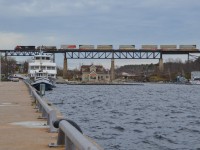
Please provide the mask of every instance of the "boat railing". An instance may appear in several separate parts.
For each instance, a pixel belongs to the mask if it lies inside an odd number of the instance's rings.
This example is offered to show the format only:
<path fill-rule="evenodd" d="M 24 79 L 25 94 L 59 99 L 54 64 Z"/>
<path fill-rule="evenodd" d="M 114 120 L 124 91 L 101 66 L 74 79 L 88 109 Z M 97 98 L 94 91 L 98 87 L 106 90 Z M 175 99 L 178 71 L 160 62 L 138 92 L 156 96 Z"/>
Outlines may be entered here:
<path fill-rule="evenodd" d="M 34 80 L 37 81 L 42 80 L 51 81 L 46 77 L 38 77 Z"/>

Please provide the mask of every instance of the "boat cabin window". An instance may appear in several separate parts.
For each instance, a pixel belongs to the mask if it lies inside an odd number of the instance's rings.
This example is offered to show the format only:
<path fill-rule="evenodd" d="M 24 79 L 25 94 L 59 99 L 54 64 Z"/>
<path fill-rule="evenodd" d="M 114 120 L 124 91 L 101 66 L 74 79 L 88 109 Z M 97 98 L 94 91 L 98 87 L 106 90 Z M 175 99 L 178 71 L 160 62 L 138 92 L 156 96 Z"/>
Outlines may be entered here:
<path fill-rule="evenodd" d="M 54 77 L 54 74 L 49 74 L 49 77 Z"/>
<path fill-rule="evenodd" d="M 55 67 L 48 66 L 47 69 L 48 70 L 55 70 Z"/>
<path fill-rule="evenodd" d="M 42 77 L 47 76 L 47 74 L 45 73 L 37 73 L 37 76 Z"/>
<path fill-rule="evenodd" d="M 35 60 L 41 60 L 39 59 L 44 60 L 50 60 L 50 57 L 46 56 L 48 57 L 35 57 Z"/>
<path fill-rule="evenodd" d="M 47 68 L 45 66 L 41 66 L 41 69 L 44 70 Z"/>
<path fill-rule="evenodd" d="M 39 69 L 39 66 L 30 66 L 30 69 L 33 70 Z"/>
<path fill-rule="evenodd" d="M 200 78 L 194 78 L 194 80 L 200 80 Z"/>

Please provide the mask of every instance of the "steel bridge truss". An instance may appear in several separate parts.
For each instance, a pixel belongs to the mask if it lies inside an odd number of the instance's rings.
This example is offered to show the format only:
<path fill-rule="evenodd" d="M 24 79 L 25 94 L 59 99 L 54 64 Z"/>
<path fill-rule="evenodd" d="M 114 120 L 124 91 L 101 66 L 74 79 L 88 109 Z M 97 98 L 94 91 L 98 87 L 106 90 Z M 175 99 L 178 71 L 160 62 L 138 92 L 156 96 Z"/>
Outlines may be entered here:
<path fill-rule="evenodd" d="M 47 51 L 44 53 L 61 53 L 66 54 L 66 58 L 71 59 L 158 59 L 162 58 L 162 56 L 161 52 L 157 51 Z M 6 50 L 4 52 L 6 56 L 32 56 L 40 54 L 40 52 L 38 51 L 20 51 Z"/>
<path fill-rule="evenodd" d="M 82 52 L 82 51 L 75 52 L 76 51 L 72 52 L 66 52 L 66 57 L 69 59 L 160 59 L 161 57 L 161 53 L 159 52 L 146 52 L 130 51 L 122 52 L 124 51 L 113 52 L 115 51 L 109 52 L 103 52 L 89 51 L 91 52 L 86 51 Z"/>
<path fill-rule="evenodd" d="M 12 51 L 1 51 L 4 52 L 6 56 L 32 56 L 40 54 L 40 52 L 38 51 L 14 51 L 10 50 Z"/>

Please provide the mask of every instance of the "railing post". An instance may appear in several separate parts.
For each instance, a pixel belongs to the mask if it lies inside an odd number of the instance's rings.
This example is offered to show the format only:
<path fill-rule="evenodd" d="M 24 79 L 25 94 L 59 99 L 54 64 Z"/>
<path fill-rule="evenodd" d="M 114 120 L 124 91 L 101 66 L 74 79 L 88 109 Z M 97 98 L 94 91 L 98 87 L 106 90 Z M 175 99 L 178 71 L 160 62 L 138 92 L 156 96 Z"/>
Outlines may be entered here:
<path fill-rule="evenodd" d="M 40 96 L 44 96 L 45 94 L 45 84 L 40 84 Z"/>
<path fill-rule="evenodd" d="M 49 128 L 50 132 L 57 132 L 57 130 L 54 126 L 53 123 L 56 119 L 57 121 L 56 110 L 51 110 L 49 113 L 47 124 L 49 124 L 50 128 L 50 130 Z"/>
<path fill-rule="evenodd" d="M 65 134 L 62 130 L 62 129 L 59 128 L 58 134 L 57 145 L 65 145 Z"/>
<path fill-rule="evenodd" d="M 67 136 L 65 136 L 65 150 L 76 150 L 76 147 L 75 146 Z"/>
<path fill-rule="evenodd" d="M 46 119 L 47 117 L 48 119 L 48 115 L 45 109 L 42 107 L 42 118 Z"/>

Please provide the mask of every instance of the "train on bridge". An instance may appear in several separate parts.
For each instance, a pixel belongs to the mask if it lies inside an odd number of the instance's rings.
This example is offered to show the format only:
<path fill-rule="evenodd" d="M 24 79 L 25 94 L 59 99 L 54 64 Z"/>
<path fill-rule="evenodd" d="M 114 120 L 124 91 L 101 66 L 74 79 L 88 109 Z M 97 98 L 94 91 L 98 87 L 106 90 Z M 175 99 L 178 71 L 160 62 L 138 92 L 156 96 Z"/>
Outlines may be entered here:
<path fill-rule="evenodd" d="M 180 46 L 174 45 L 141 45 L 141 48 L 137 49 L 136 50 L 135 45 L 119 45 L 118 49 L 113 49 L 113 45 L 96 45 L 98 46 L 92 45 L 79 45 L 72 44 L 68 45 L 61 45 L 59 49 L 55 46 L 37 46 L 39 47 L 33 46 L 19 46 L 19 45 L 14 48 L 14 51 L 73 51 L 110 51 L 114 50 L 125 51 L 144 50 L 142 51 L 200 51 L 198 50 L 196 45 L 178 45 Z"/>

